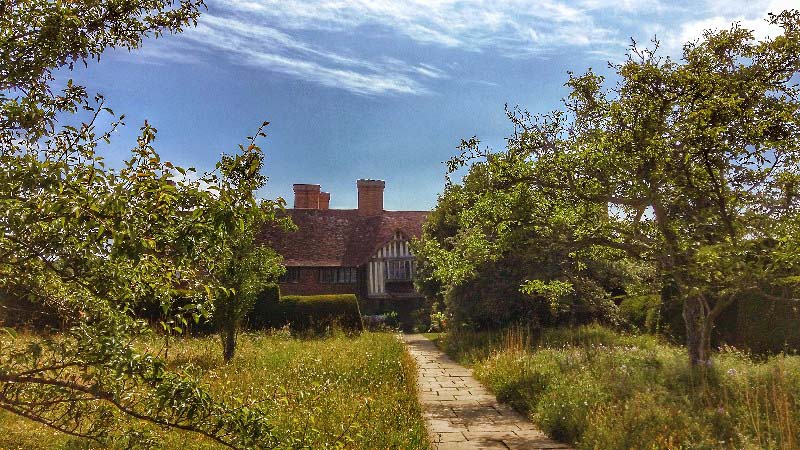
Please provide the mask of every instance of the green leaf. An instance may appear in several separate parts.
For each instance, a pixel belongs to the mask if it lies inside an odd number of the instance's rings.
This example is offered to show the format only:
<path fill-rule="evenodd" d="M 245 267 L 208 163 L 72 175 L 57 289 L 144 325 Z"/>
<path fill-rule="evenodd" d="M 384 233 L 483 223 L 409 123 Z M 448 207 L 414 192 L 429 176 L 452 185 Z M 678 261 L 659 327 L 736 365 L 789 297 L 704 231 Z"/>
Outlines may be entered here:
<path fill-rule="evenodd" d="M 0 331 L 8 336 L 13 339 L 16 339 L 18 336 L 17 332 L 13 328 L 5 327 L 0 327 Z"/>

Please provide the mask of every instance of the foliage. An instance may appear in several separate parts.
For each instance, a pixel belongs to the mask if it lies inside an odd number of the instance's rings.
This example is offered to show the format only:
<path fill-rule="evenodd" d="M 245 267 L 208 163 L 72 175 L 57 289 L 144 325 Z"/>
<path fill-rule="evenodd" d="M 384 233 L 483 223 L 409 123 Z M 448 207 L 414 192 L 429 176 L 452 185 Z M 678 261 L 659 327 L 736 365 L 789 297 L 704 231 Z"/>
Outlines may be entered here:
<path fill-rule="evenodd" d="M 525 412 L 550 435 L 572 442 L 579 449 L 606 449 L 610 450 L 684 448 L 712 449 L 794 449 L 800 441 L 800 403 L 800 357 L 779 355 L 758 362 L 741 353 L 728 350 L 717 355 L 715 363 L 703 377 L 700 369 L 686 365 L 683 348 L 667 344 L 652 336 L 624 335 L 599 326 L 588 327 L 548 329 L 537 335 L 523 328 L 492 332 L 448 334 L 439 338 L 439 343 L 460 361 L 473 364 L 474 374 L 502 400 Z"/>
<path fill-rule="evenodd" d="M 766 298 L 757 293 L 753 293 L 748 295 L 737 297 L 727 313 L 725 318 L 716 329 L 719 341 L 742 349 L 761 354 L 788 352 L 797 353 L 800 349 L 800 306 L 795 303 Z"/>
<path fill-rule="evenodd" d="M 390 311 L 386 313 L 374 315 L 366 315 L 362 316 L 362 321 L 365 329 L 373 331 L 395 332 L 399 331 L 400 323 L 397 312 L 393 311 Z"/>
<path fill-rule="evenodd" d="M 468 173 L 459 185 L 449 181 L 424 226 L 422 238 L 413 243 L 418 260 L 417 286 L 429 297 L 441 298 L 452 318 L 451 325 L 481 329 L 502 327 L 521 321 L 547 325 L 566 322 L 579 322 L 600 318 L 613 319 L 615 312 L 612 296 L 624 292 L 627 286 L 638 280 L 628 265 L 613 260 L 623 257 L 620 251 L 597 248 L 576 251 L 570 243 L 579 238 L 573 230 L 586 221 L 599 221 L 605 214 L 605 208 L 576 204 L 562 195 L 541 192 L 523 183 L 509 184 L 508 180 L 525 175 L 529 169 L 527 161 L 512 161 L 503 154 L 492 153 L 483 161 L 473 161 Z M 463 150 L 479 144 L 475 139 L 462 143 Z"/>
<path fill-rule="evenodd" d="M 214 313 L 216 294 L 238 286 L 218 276 L 224 262 L 216 256 L 230 254 L 232 232 L 241 229 L 242 215 L 231 190 L 245 195 L 252 184 L 232 182 L 240 173 L 250 175 L 263 157 L 255 144 L 220 162 L 221 179 L 215 172 L 200 175 L 161 159 L 153 146 L 158 131 L 146 121 L 127 161 L 118 170 L 107 168 L 100 152 L 124 117 L 116 119 L 101 95 L 90 97 L 85 88 L 68 81 L 59 90 L 52 72 L 97 59 L 106 47 L 137 48 L 144 37 L 178 32 L 196 21 L 202 1 L 139 0 L 122 2 L 113 0 L 60 2 L 25 0 L 0 4 L 0 212 L 0 292 L 32 302 L 54 313 L 65 329 L 62 334 L 18 340 L 13 332 L 3 333 L 0 344 L 0 409 L 48 426 L 60 432 L 90 439 L 107 446 L 126 442 L 131 448 L 158 445 L 146 436 L 152 427 L 178 428 L 232 448 L 262 448 L 276 445 L 266 413 L 258 404 L 248 408 L 215 400 L 198 380 L 183 367 L 168 368 L 162 357 L 167 350 L 139 349 L 132 342 L 151 331 L 133 312 L 144 304 L 158 304 L 163 313 L 162 327 L 167 334 L 183 332 L 186 325 Z M 110 128 L 102 130 L 96 125 L 112 115 Z"/>
<path fill-rule="evenodd" d="M 627 324 L 639 330 L 654 333 L 659 331 L 661 305 L 662 307 L 660 295 L 655 294 L 644 294 L 646 295 L 630 296 L 623 299 L 619 306 L 619 313 L 622 320 Z"/>
<path fill-rule="evenodd" d="M 595 266 L 638 263 L 653 270 L 652 281 L 673 286 L 682 309 L 690 359 L 693 364 L 709 364 L 712 332 L 717 319 L 739 294 L 754 292 L 780 299 L 784 291 L 775 285 L 797 281 L 798 184 L 800 177 L 800 90 L 794 82 L 800 69 L 800 11 L 792 10 L 769 16 L 769 22 L 783 31 L 774 38 L 756 41 L 752 32 L 736 24 L 727 30 L 706 32 L 701 40 L 685 44 L 681 62 L 659 56 L 657 42 L 652 50 L 632 45 L 627 61 L 611 65 L 619 81 L 608 89 L 604 78 L 591 71 L 570 77 L 566 84 L 570 91 L 564 110 L 536 116 L 515 108 L 507 114 L 516 128 L 504 152 L 481 148 L 477 138 L 462 142 L 462 153 L 450 161 L 451 172 L 469 165 L 463 188 L 445 189 L 445 196 L 457 193 L 465 207 L 447 222 L 458 227 L 452 237 L 441 239 L 434 233 L 419 246 L 419 253 L 435 267 L 427 271 L 445 284 L 469 278 L 485 261 L 497 261 L 519 247 L 540 258 L 526 264 L 546 269 L 529 279 L 533 288 L 559 287 L 545 290 L 552 300 L 577 296 L 597 305 L 609 295 L 629 294 L 627 284 L 644 285 L 636 280 L 621 280 L 623 289 L 616 293 L 597 281 Z M 563 289 L 564 283 L 573 284 L 574 290 Z"/>
<path fill-rule="evenodd" d="M 372 298 L 366 297 L 358 298 L 360 311 L 365 316 L 374 316 L 391 315 L 392 327 L 408 332 L 419 330 L 425 331 L 427 328 L 428 317 L 432 302 L 423 297 Z"/>
<path fill-rule="evenodd" d="M 434 305 L 426 300 L 421 307 L 419 307 L 411 311 L 410 320 L 412 325 L 411 330 L 415 333 L 425 333 L 431 328 L 432 312 L 435 305 Z"/>
<path fill-rule="evenodd" d="M 403 344 L 390 334 L 365 333 L 356 337 L 336 336 L 324 339 L 294 339 L 280 332 L 263 333 L 241 333 L 236 356 L 226 365 L 218 349 L 218 336 L 175 339 L 167 364 L 168 369 L 189 368 L 215 397 L 244 408 L 257 407 L 268 412 L 268 421 L 281 448 L 308 449 L 428 449 L 424 421 L 416 399 L 416 374 L 413 361 L 406 353 Z M 86 447 L 87 441 L 55 435 L 44 427 L 0 411 L 0 448 L 31 448 L 50 450 Z M 153 426 L 149 431 L 162 442 L 160 448 L 167 450 L 210 450 L 222 447 L 179 430 L 168 431 Z M 159 348 L 162 344 L 159 339 L 149 338 L 136 343 L 137 348 Z M 111 449 L 127 448 L 123 445 Z"/>
<path fill-rule="evenodd" d="M 259 305 L 259 310 L 262 316 L 257 320 L 269 328 L 280 328 L 288 324 L 294 331 L 321 333 L 329 331 L 335 327 L 340 327 L 347 330 L 362 330 L 362 326 L 357 297 L 353 294 L 330 294 L 326 295 L 298 296 L 296 295 L 282 296 L 279 301 L 265 301 Z"/>
<path fill-rule="evenodd" d="M 217 166 L 219 173 L 206 176 L 213 184 L 217 201 L 213 205 L 222 207 L 214 213 L 222 216 L 221 224 L 227 225 L 227 235 L 219 252 L 215 255 L 217 259 L 216 266 L 212 272 L 222 287 L 216 291 L 213 318 L 221 334 L 224 360 L 228 361 L 234 356 L 237 334 L 243 320 L 252 308 L 263 289 L 276 283 L 285 270 L 281 264 L 283 258 L 257 239 L 259 235 L 267 224 L 277 223 L 287 230 L 292 229 L 292 222 L 286 217 L 278 217 L 275 212 L 282 211 L 285 204 L 283 200 L 258 200 L 254 194 L 266 184 L 266 179 L 261 173 L 263 165 L 263 156 L 255 143 L 256 137 L 265 136 L 262 129 L 269 123 L 265 122 L 246 148 L 240 145 L 240 153 L 235 155 L 223 155 Z"/>
<path fill-rule="evenodd" d="M 448 318 L 445 312 L 441 311 L 437 309 L 430 314 L 430 332 L 442 332 L 446 330 L 448 323 Z"/>
<path fill-rule="evenodd" d="M 384 318 L 384 324 L 390 329 L 398 329 L 399 325 L 400 325 L 397 311 L 389 311 L 383 314 Z"/>

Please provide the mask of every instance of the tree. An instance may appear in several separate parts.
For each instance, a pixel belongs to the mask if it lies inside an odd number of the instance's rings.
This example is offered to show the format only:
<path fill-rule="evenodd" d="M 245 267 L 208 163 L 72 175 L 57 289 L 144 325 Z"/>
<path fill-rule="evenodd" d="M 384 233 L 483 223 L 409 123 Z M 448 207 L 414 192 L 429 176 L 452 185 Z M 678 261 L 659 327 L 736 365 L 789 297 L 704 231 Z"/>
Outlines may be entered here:
<path fill-rule="evenodd" d="M 477 328 L 491 328 L 527 320 L 543 325 L 602 318 L 611 319 L 615 316 L 612 298 L 624 287 L 628 277 L 625 267 L 574 248 L 576 225 L 604 217 L 606 209 L 584 203 L 575 205 L 562 195 L 545 195 L 525 183 L 506 182 L 526 175 L 530 169 L 528 162 L 503 153 L 486 154 L 485 160 L 472 164 L 461 184 L 448 183 L 425 224 L 422 237 L 413 244 L 418 260 L 417 285 L 430 295 L 438 290 L 456 324 L 467 324 Z M 462 143 L 464 151 L 479 146 L 476 138 Z M 547 280 L 547 285 L 539 285 L 533 280 Z"/>
<path fill-rule="evenodd" d="M 0 18 L 0 149 L 0 291 L 27 297 L 56 311 L 67 328 L 56 336 L 15 337 L 15 331 L 7 328 L 0 336 L 0 409 L 44 424 L 65 433 L 106 443 L 119 439 L 132 448 L 153 445 L 147 430 L 166 427 L 196 432 L 230 448 L 266 448 L 276 446 L 265 412 L 244 400 L 229 405 L 215 401 L 188 371 L 171 372 L 159 354 L 136 346 L 137 339 L 150 333 L 150 326 L 131 312 L 141 303 L 157 302 L 174 315 L 173 325 L 212 312 L 215 292 L 229 288 L 213 276 L 218 256 L 231 248 L 229 231 L 237 227 L 239 205 L 232 196 L 216 194 L 228 190 L 226 182 L 216 182 L 213 173 L 196 178 L 188 170 L 162 160 L 152 146 L 157 131 L 146 121 L 129 159 L 120 170 L 108 169 L 96 150 L 124 120 L 122 115 L 106 131 L 96 129 L 97 118 L 112 113 L 101 96 L 89 97 L 85 88 L 68 81 L 60 92 L 54 88 L 53 70 L 98 58 L 106 47 L 136 48 L 146 36 L 179 31 L 197 18 L 201 1 L 82 1 L 60 2 L 25 0 L 2 3 Z M 223 162 L 226 174 L 249 173 L 261 158 L 255 145 Z M 177 297 L 188 299 L 188 305 L 178 311 L 171 306 Z M 61 117 L 83 122 L 76 126 L 58 124 Z M 237 186 L 242 197 L 249 185 Z"/>
<path fill-rule="evenodd" d="M 220 224 L 226 225 L 223 229 L 226 236 L 222 241 L 226 244 L 218 254 L 213 273 L 221 284 L 215 296 L 213 317 L 221 334 L 224 361 L 228 361 L 234 357 L 237 335 L 242 319 L 252 308 L 260 292 L 267 286 L 276 284 L 279 276 L 283 273 L 282 258 L 270 248 L 258 242 L 258 236 L 267 224 L 275 223 L 287 230 L 293 227 L 288 217 L 276 218 L 276 211 L 282 210 L 285 205 L 282 199 L 276 201 L 256 199 L 255 192 L 266 184 L 266 179 L 261 173 L 264 159 L 255 143 L 255 137 L 264 136 L 263 128 L 269 123 L 265 122 L 251 141 L 247 148 L 241 147 L 241 154 L 225 155 L 217 166 L 221 177 L 208 180 L 219 185 L 218 195 L 224 208 L 212 213 L 221 217 Z"/>
<path fill-rule="evenodd" d="M 611 66 L 619 79 L 613 89 L 605 89 L 605 79 L 591 71 L 579 76 L 571 75 L 566 85 L 571 91 L 564 110 L 537 116 L 516 109 L 509 114 L 516 129 L 504 152 L 485 151 L 471 141 L 451 163 L 455 169 L 477 158 L 493 166 L 496 173 L 489 196 L 525 186 L 541 198 L 563 199 L 547 214 L 553 217 L 577 217 L 567 224 L 571 235 L 562 242 L 576 251 L 602 258 L 605 251 L 620 252 L 629 257 L 653 263 L 660 277 L 675 287 L 683 309 L 690 360 L 695 365 L 710 363 L 711 335 L 717 317 L 738 296 L 757 291 L 777 298 L 775 284 L 797 280 L 796 226 L 798 219 L 797 189 L 800 173 L 800 91 L 794 82 L 800 70 L 800 12 L 793 10 L 770 16 L 768 21 L 782 29 L 782 35 L 756 42 L 752 32 L 735 24 L 728 30 L 705 32 L 702 39 L 685 44 L 680 63 L 658 55 L 658 46 L 645 50 L 633 45 L 627 62 Z M 529 289 L 558 291 L 561 286 L 534 280 Z M 553 222 L 550 218 L 538 214 L 532 221 Z M 607 214 L 583 214 L 601 208 Z"/>

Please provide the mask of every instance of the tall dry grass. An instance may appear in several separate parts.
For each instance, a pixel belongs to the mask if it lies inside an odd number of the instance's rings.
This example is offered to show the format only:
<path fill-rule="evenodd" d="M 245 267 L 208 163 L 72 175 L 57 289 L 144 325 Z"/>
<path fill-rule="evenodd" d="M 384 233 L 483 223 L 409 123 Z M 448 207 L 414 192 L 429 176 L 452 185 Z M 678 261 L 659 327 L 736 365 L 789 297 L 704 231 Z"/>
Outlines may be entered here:
<path fill-rule="evenodd" d="M 176 370 L 187 370 L 199 375 L 216 398 L 245 406 L 257 404 L 269 411 L 269 421 L 283 448 L 312 449 L 429 449 L 427 436 L 416 394 L 416 369 L 402 342 L 390 333 L 365 333 L 355 336 L 336 333 L 326 338 L 297 338 L 285 333 L 249 333 L 241 336 L 236 356 L 228 365 L 222 362 L 218 336 L 176 339 L 170 343 L 169 366 Z M 72 450 L 104 447 L 67 437 L 28 420 L 0 412 L 0 450 L 57 449 Z M 161 443 L 155 448 L 169 450 L 208 450 L 221 448 L 201 437 L 184 432 L 151 429 Z M 163 340 L 154 339 L 140 344 L 155 351 L 161 350 Z"/>
<path fill-rule="evenodd" d="M 440 338 L 440 344 L 460 362 L 473 365 L 476 376 L 505 401 L 525 412 L 552 436 L 571 442 L 581 449 L 768 449 L 797 450 L 800 446 L 800 357 L 780 355 L 764 359 L 757 359 L 731 348 L 721 349 L 710 368 L 691 368 L 684 348 L 666 343 L 656 336 L 624 334 L 599 326 L 539 330 L 518 326 L 495 332 L 449 334 Z"/>

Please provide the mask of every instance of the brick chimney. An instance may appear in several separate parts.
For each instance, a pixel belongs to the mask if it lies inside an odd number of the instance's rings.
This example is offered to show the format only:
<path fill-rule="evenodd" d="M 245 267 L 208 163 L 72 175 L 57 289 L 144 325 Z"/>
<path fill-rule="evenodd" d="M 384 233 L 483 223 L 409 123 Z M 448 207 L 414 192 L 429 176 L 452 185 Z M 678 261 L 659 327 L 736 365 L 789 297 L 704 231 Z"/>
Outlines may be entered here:
<path fill-rule="evenodd" d="M 330 195 L 330 193 L 326 192 L 321 192 L 319 195 L 319 209 L 321 210 L 325 210 L 329 209 Z"/>
<path fill-rule="evenodd" d="M 372 216 L 381 214 L 383 211 L 383 194 L 385 186 L 385 181 L 381 180 L 357 179 L 358 197 L 358 211 L 360 216 Z"/>
<path fill-rule="evenodd" d="M 321 188 L 320 185 L 312 184 L 294 184 L 293 188 L 295 196 L 294 205 L 294 209 L 320 209 L 320 192 Z"/>

